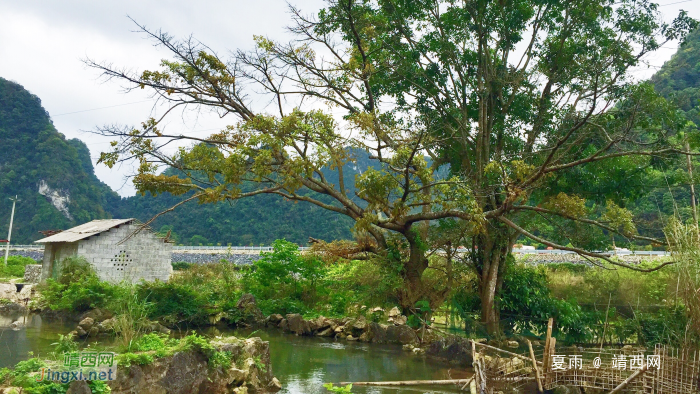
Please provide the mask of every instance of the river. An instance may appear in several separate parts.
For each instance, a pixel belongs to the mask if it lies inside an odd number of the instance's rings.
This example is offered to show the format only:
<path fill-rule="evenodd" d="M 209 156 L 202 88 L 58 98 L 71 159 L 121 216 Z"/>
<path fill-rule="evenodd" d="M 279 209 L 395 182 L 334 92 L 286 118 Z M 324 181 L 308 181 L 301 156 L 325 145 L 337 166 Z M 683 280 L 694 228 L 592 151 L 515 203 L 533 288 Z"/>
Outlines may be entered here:
<path fill-rule="evenodd" d="M 371 344 L 313 337 L 299 337 L 274 330 L 253 332 L 244 330 L 236 331 L 231 329 L 210 327 L 197 332 L 209 336 L 217 335 L 258 336 L 270 343 L 271 362 L 274 374 L 283 384 L 282 394 L 319 394 L 328 392 L 321 385 L 327 382 L 356 381 L 422 380 L 436 380 L 466 377 L 464 370 L 451 368 L 424 356 L 416 356 L 404 351 L 397 345 Z M 36 356 L 48 356 L 53 350 L 59 334 L 65 334 L 76 326 L 44 321 L 39 315 L 31 315 L 26 318 L 26 326 L 18 330 L 13 330 L 9 326 L 17 317 L 0 317 L 0 368 L 10 366 L 30 357 L 30 352 Z M 386 394 L 391 393 L 459 393 L 455 387 L 413 387 L 379 388 L 355 386 L 352 393 Z"/>

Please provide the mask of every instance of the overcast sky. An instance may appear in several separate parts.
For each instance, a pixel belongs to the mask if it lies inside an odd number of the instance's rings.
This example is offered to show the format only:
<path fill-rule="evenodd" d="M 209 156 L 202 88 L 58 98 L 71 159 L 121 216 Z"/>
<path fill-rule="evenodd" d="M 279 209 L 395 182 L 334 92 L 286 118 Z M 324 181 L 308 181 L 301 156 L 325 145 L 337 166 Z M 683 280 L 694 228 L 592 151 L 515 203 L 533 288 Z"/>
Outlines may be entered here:
<path fill-rule="evenodd" d="M 79 138 L 89 146 L 94 163 L 100 152 L 107 149 L 109 141 L 84 132 L 106 124 L 137 125 L 148 117 L 152 108 L 145 93 L 135 92 L 125 95 L 116 82 L 101 82 L 95 70 L 86 68 L 81 60 L 87 57 L 141 70 L 153 67 L 168 54 L 155 48 L 141 35 L 133 32 L 135 27 L 127 15 L 150 28 L 164 30 L 179 38 L 193 33 L 196 38 L 220 53 L 239 48 L 250 48 L 253 35 L 262 35 L 281 40 L 288 38 L 284 27 L 290 20 L 284 0 L 217 0 L 195 1 L 173 0 L 163 1 L 127 0 L 98 1 L 88 0 L 33 1 L 29 0 L 0 0 L 0 77 L 17 82 L 41 98 L 43 105 L 51 116 L 58 131 L 70 138 Z M 130 182 L 125 182 L 125 177 L 132 169 L 124 167 L 111 170 L 100 164 L 96 169 L 97 176 L 123 196 L 132 195 L 134 190 Z M 172 117 L 168 131 L 208 130 L 221 125 L 221 121 L 207 117 L 190 116 L 184 119 Z M 700 20 L 700 0 L 659 0 L 666 20 L 670 21 L 683 8 L 693 17 Z M 675 52 L 676 45 L 668 45 L 648 59 L 654 67 L 636 70 L 638 78 L 647 78 Z M 323 4 L 322 0 L 292 0 L 293 4 L 307 13 L 315 13 Z"/>

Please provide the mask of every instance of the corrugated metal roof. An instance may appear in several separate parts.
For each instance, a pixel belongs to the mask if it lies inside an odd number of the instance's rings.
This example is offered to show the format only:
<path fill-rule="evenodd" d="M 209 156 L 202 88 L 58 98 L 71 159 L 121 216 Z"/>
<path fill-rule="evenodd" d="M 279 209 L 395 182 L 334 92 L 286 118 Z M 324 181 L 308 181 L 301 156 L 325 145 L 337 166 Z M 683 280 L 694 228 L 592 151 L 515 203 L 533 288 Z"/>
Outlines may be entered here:
<path fill-rule="evenodd" d="M 61 232 L 57 234 L 35 241 L 35 243 L 74 242 L 109 230 L 120 225 L 134 221 L 135 219 L 132 218 L 128 219 L 117 219 L 95 220 Z"/>

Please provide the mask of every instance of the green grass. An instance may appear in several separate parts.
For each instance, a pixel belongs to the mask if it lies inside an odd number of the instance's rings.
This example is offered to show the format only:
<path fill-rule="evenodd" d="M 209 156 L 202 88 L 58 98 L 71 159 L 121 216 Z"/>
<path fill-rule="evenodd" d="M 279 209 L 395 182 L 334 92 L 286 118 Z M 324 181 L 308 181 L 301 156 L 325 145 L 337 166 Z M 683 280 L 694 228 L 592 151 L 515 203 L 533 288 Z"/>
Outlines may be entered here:
<path fill-rule="evenodd" d="M 4 256 L 0 258 L 0 278 L 12 279 L 17 278 L 24 278 L 25 266 L 31 264 L 38 264 L 38 262 L 32 258 L 21 256 L 9 256 L 8 259 L 7 266 L 4 265 Z"/>

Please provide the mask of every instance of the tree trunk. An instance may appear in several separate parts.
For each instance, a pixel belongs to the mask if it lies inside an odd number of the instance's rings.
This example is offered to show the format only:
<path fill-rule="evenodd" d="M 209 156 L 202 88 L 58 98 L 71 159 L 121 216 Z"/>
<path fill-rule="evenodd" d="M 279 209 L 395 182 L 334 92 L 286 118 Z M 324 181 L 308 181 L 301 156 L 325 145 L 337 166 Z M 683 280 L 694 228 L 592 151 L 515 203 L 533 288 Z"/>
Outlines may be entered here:
<path fill-rule="evenodd" d="M 416 302 L 421 300 L 425 295 L 426 290 L 422 278 L 423 273 L 428 266 L 428 261 L 425 255 L 425 251 L 421 246 L 421 240 L 418 234 L 410 230 L 405 235 L 409 245 L 409 253 L 408 258 L 403 265 L 403 270 L 404 288 L 400 291 L 399 300 L 403 313 L 407 316 L 415 309 Z"/>
<path fill-rule="evenodd" d="M 512 240 L 508 230 L 503 226 L 497 223 L 489 223 L 485 232 L 475 237 L 472 252 L 475 267 L 479 280 L 479 289 L 481 305 L 481 321 L 490 335 L 497 335 L 500 331 L 500 307 L 498 299 L 501 289 L 508 256 L 512 250 Z"/>
<path fill-rule="evenodd" d="M 417 301 L 428 301 L 430 308 L 434 310 L 442 304 L 449 293 L 453 282 L 451 278 L 452 272 L 451 268 L 444 274 L 448 276 L 444 282 L 441 282 L 439 288 L 435 288 L 434 283 L 426 283 L 423 277 L 424 273 L 429 266 L 429 261 L 426 256 L 427 250 L 427 245 L 419 232 L 409 230 L 404 234 L 409 246 L 408 255 L 402 263 L 403 267 L 402 274 L 404 285 L 400 290 L 398 295 L 400 307 L 405 315 L 410 316 L 415 310 Z"/>

